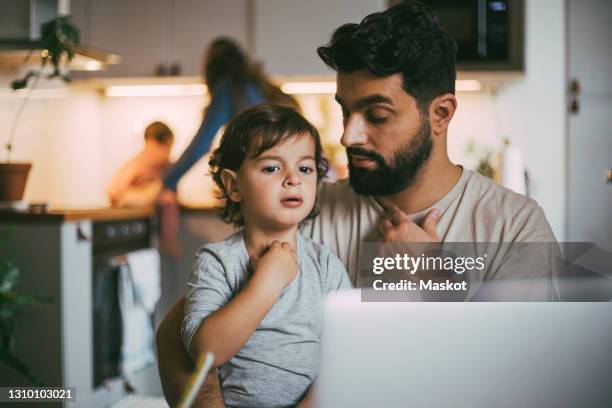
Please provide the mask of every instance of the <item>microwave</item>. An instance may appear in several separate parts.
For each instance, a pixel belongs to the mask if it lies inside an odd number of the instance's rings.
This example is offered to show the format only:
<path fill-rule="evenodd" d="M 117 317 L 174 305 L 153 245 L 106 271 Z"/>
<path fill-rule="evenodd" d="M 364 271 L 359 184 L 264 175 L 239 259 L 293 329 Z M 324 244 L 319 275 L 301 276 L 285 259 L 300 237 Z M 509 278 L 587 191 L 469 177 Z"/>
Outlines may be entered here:
<path fill-rule="evenodd" d="M 443 27 L 454 37 L 458 45 L 457 62 L 457 70 L 507 70 L 522 71 L 524 67 L 523 55 L 524 43 L 524 0 L 421 0 L 421 2 L 431 8 Z M 390 1 L 391 5 L 400 1 Z"/>

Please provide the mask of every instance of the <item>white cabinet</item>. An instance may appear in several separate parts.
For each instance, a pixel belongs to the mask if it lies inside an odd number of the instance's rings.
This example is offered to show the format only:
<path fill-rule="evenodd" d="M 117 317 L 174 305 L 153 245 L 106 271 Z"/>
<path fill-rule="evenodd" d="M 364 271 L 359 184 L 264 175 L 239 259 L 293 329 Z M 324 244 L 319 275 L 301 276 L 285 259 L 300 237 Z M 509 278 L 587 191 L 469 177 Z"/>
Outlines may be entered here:
<path fill-rule="evenodd" d="M 96 72 L 93 76 L 102 77 L 120 77 L 153 76 L 163 70 L 167 75 L 173 71 L 181 75 L 199 75 L 201 71 L 201 60 L 204 49 L 216 37 L 220 35 L 232 37 L 242 44 L 246 44 L 247 0 L 107 0 L 103 1 L 89 0 L 72 0 L 71 11 L 76 24 L 82 29 L 82 42 L 119 54 L 122 58 L 121 64 L 109 67 L 108 71 Z"/>
<path fill-rule="evenodd" d="M 71 12 L 76 23 L 81 29 L 81 41 L 89 45 L 107 50 L 120 55 L 122 59 L 119 65 L 111 66 L 105 71 L 95 72 L 95 76 L 149 76 L 154 74 L 155 67 L 164 61 L 167 50 L 168 24 L 165 11 L 165 0 L 107 0 L 103 1 L 81 0 L 73 0 L 71 4 Z"/>
<path fill-rule="evenodd" d="M 92 353 L 92 331 L 90 326 L 92 305 L 91 271 L 92 267 L 92 243 L 84 236 L 91 236 L 91 222 L 87 220 L 76 222 L 27 222 L 19 221 L 9 222 L 0 220 L 0 232 L 11 231 L 4 250 L 12 262 L 19 267 L 22 275 L 18 289 L 22 292 L 51 298 L 49 303 L 23 308 L 15 335 L 15 355 L 22 359 L 36 377 L 50 386 L 76 387 L 78 393 L 77 400 L 85 398 L 92 385 L 90 357 Z M 5 384 L 25 386 L 29 383 L 23 377 L 5 365 L 0 364 L 0 376 Z"/>
<path fill-rule="evenodd" d="M 387 0 L 145 0 L 71 0 L 71 11 L 75 22 L 82 30 L 82 42 L 122 55 L 122 61 L 120 65 L 110 67 L 107 71 L 92 73 L 85 75 L 100 77 L 131 77 L 155 75 L 163 64 L 167 74 L 175 66 L 179 68 L 180 75 L 201 75 L 202 52 L 212 40 L 219 36 L 229 36 L 238 41 L 255 57 L 263 63 L 267 72 L 281 76 L 331 74 L 330 70 L 321 62 L 316 53 L 316 48 L 328 42 L 333 31 L 344 23 L 359 22 L 368 14 L 385 9 Z"/>
<path fill-rule="evenodd" d="M 176 0 L 174 10 L 174 25 L 172 47 L 174 60 L 179 61 L 182 68 L 181 75 L 200 75 L 202 68 L 202 58 L 203 52 L 209 43 L 218 36 L 225 36 L 230 37 L 239 42 L 244 47 L 248 46 L 247 35 L 247 0 Z"/>
<path fill-rule="evenodd" d="M 341 25 L 347 23 L 358 23 L 368 14 L 384 10 L 387 2 L 383 0 L 254 0 L 255 54 L 264 64 L 266 71 L 272 74 L 285 76 L 292 75 L 311 75 L 330 74 L 331 72 L 320 59 L 316 52 L 317 47 L 326 44 L 329 40 L 333 31 Z"/>
<path fill-rule="evenodd" d="M 48 297 L 51 303 L 23 307 L 18 318 L 13 353 L 27 365 L 36 377 L 49 386 L 75 387 L 76 404 L 51 403 L 43 406 L 88 407 L 110 406 L 127 395 L 122 377 L 109 373 L 109 367 L 117 363 L 116 344 L 121 342 L 120 333 L 119 293 L 117 289 L 118 274 L 112 261 L 115 255 L 124 255 L 128 252 L 151 247 L 153 226 L 152 211 L 147 209 L 54 211 L 43 214 L 0 212 L 0 235 L 8 234 L 8 238 L 0 243 L 0 261 L 9 260 L 21 270 L 21 279 L 16 289 L 22 293 Z M 0 364 L 1 385 L 28 386 L 30 381 L 5 364 Z M 153 367 L 128 376 L 130 383 L 144 390 L 151 383 L 155 387 L 155 381 L 150 380 Z"/>

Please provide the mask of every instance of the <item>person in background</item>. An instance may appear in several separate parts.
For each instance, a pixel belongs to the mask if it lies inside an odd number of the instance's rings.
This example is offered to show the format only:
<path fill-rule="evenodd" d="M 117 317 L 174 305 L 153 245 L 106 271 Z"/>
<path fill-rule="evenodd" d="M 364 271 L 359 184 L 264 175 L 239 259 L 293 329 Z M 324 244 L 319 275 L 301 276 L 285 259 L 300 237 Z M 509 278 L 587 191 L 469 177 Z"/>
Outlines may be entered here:
<path fill-rule="evenodd" d="M 212 42 L 205 53 L 203 74 L 210 96 L 210 103 L 205 110 L 203 120 L 191 143 L 165 175 L 163 181 L 163 190 L 159 197 L 159 203 L 165 220 L 162 224 L 162 246 L 176 256 L 181 255 L 176 239 L 178 232 L 178 213 L 177 186 L 179 181 L 192 166 L 209 151 L 215 136 L 221 127 L 228 122 L 237 113 L 243 109 L 264 102 L 288 106 L 300 111 L 297 102 L 290 96 L 285 94 L 265 75 L 257 64 L 252 63 L 236 42 L 229 38 L 219 37 Z"/>
<path fill-rule="evenodd" d="M 173 133 L 166 124 L 156 121 L 147 126 L 144 134 L 145 144 L 144 149 L 127 162 L 115 173 L 107 187 L 107 194 L 113 207 L 132 207 L 153 205 L 162 188 L 162 178 L 164 173 L 170 165 L 169 157 L 174 138 Z"/>

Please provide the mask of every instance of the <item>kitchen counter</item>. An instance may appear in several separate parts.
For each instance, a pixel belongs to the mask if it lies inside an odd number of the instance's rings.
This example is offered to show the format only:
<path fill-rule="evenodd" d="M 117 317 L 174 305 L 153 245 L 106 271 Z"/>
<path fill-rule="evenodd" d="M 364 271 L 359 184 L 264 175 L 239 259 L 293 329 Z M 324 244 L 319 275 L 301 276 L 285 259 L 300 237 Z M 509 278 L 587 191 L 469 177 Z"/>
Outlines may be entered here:
<path fill-rule="evenodd" d="M 58 222 L 83 220 L 102 221 L 121 220 L 139 218 L 148 218 L 155 214 L 155 207 L 145 207 L 143 208 L 105 208 L 83 209 L 54 209 L 44 212 L 14 211 L 4 210 L 0 211 L 0 223 L 17 222 Z"/>
<path fill-rule="evenodd" d="M 38 213 L 14 210 L 0 210 L 0 233 L 7 236 L 0 246 L 0 261 L 9 260 L 18 267 L 22 274 L 19 284 L 20 292 L 48 297 L 52 302 L 25 308 L 19 318 L 20 326 L 15 338 L 14 352 L 42 382 L 56 386 L 74 387 L 78 390 L 79 406 L 111 406 L 125 394 L 122 381 L 110 371 L 109 376 L 118 379 L 107 387 L 96 384 L 100 371 L 101 347 L 96 343 L 100 338 L 98 325 L 100 305 L 117 304 L 107 302 L 109 294 L 117 290 L 118 280 L 107 275 L 118 276 L 118 269 L 113 264 L 113 259 L 123 260 L 129 252 L 152 248 L 156 229 L 155 207 L 118 209 L 100 207 L 64 209 L 57 207 L 48 211 Z M 0 376 L 6 385 L 27 386 L 27 380 L 9 367 L 0 364 Z M 39 345 L 44 338 L 45 348 Z"/>

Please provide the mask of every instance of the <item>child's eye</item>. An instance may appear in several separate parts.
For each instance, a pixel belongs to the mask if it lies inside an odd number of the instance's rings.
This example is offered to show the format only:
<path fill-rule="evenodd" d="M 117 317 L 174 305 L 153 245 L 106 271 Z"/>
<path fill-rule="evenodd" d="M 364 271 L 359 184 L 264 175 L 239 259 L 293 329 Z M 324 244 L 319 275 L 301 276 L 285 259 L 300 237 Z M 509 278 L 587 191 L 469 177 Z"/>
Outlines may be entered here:
<path fill-rule="evenodd" d="M 280 167 L 278 166 L 267 166 L 262 169 L 262 170 L 264 173 L 271 174 L 276 173 L 280 171 Z"/>
<path fill-rule="evenodd" d="M 300 166 L 299 169 L 299 171 L 305 174 L 311 174 L 314 170 L 314 169 L 308 166 Z"/>

